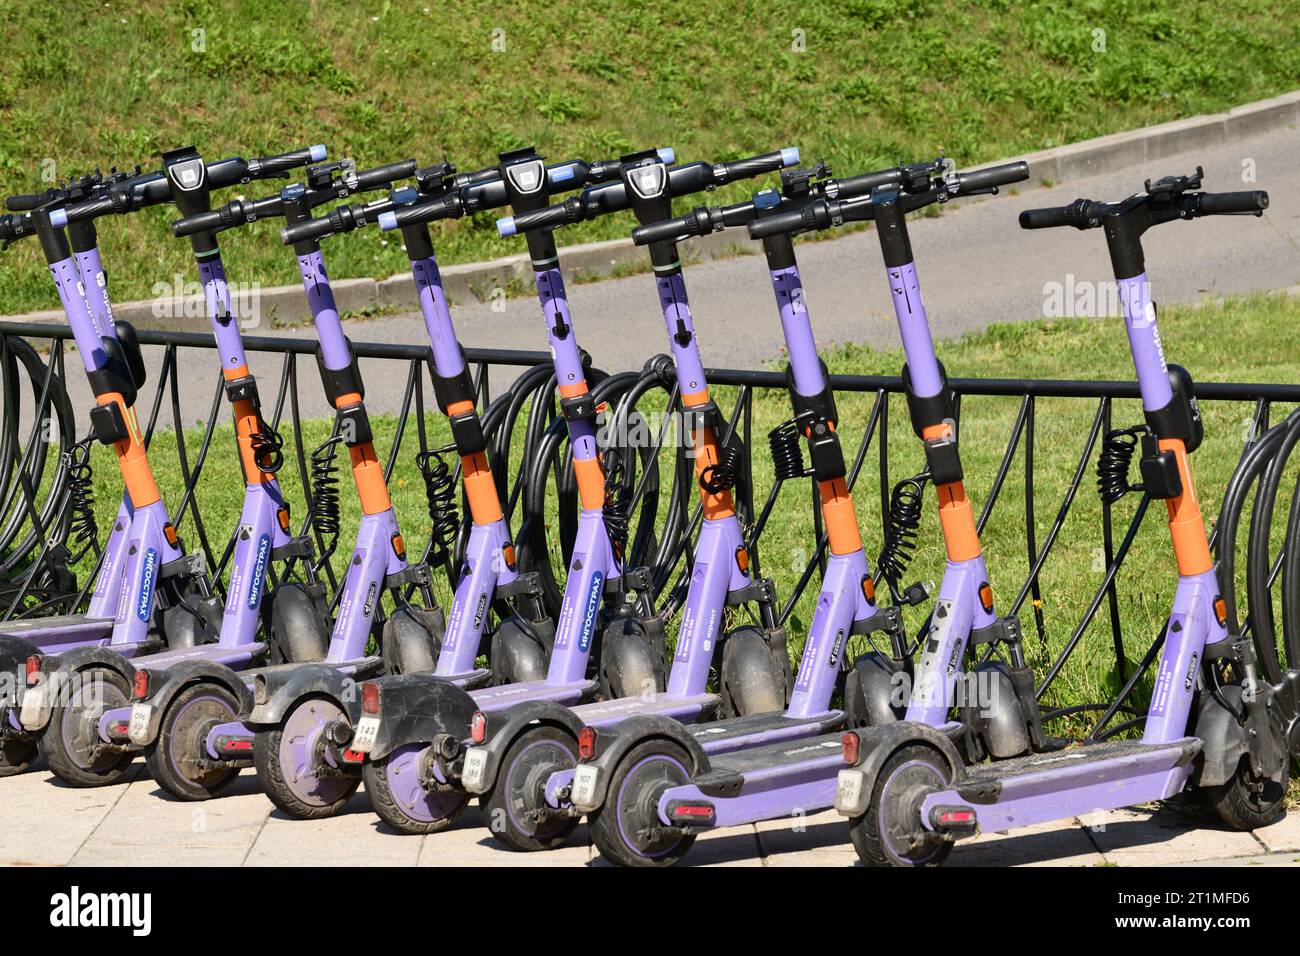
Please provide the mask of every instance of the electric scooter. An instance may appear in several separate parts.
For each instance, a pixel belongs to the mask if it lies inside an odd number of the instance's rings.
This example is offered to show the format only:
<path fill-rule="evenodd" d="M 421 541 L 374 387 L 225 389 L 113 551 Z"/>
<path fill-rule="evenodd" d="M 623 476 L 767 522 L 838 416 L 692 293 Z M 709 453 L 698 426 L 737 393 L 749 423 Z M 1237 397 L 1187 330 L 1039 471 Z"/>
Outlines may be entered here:
<path fill-rule="evenodd" d="M 940 737 L 964 738 L 968 746 L 1003 758 L 1045 746 L 1029 669 L 1023 658 L 1018 620 L 996 615 L 972 508 L 964 490 L 950 395 L 917 300 L 895 296 L 907 360 L 903 375 L 914 432 L 924 441 L 929 477 L 936 487 L 948 562 L 913 674 L 902 641 L 895 639 L 890 655 L 869 655 L 854 666 L 862 722 L 892 726 L 899 720 L 895 700 L 906 699 L 905 717 L 929 727 Z M 609 732 L 590 728 L 571 792 L 575 810 L 588 813 L 594 841 L 606 858 L 622 865 L 668 865 L 681 860 L 700 831 L 828 808 L 833 802 L 840 736 L 807 736 L 795 742 L 773 742 L 719 755 L 708 754 L 700 736 L 667 725 L 637 727 L 630 723 Z M 708 222 L 749 221 L 750 236 L 764 240 L 775 290 L 780 305 L 802 296 L 790 287 L 793 252 L 788 235 L 814 225 L 800 218 L 807 199 L 780 200 L 769 192 L 727 211 L 708 211 Z M 1021 163 L 959 176 L 953 170 L 945 183 L 945 199 L 1026 179 L 1028 168 Z M 859 188 L 891 191 L 918 174 L 927 184 L 936 164 L 858 177 Z M 992 644 L 1007 650 L 1011 665 L 991 663 L 968 675 L 962 667 L 967 645 Z M 810 637 L 800 675 L 818 673 L 806 656 L 817 649 Z M 818 191 L 832 195 L 840 192 L 832 183 Z M 948 719 L 954 705 L 960 705 L 960 719 Z M 830 654 L 839 663 L 842 647 Z M 695 211 L 697 228 L 705 217 Z"/>
<path fill-rule="evenodd" d="M 1233 582 L 1221 579 L 1208 545 L 1188 457 L 1200 444 L 1203 430 L 1189 373 L 1166 363 L 1140 237 L 1154 225 L 1212 215 L 1261 215 L 1269 200 L 1264 191 L 1213 194 L 1201 191 L 1201 170 L 1191 176 L 1148 180 L 1143 190 L 1114 204 L 1081 199 L 1065 207 L 1023 211 L 1022 228 L 1104 228 L 1141 394 L 1145 423 L 1131 431 L 1140 444 L 1141 487 L 1146 495 L 1166 502 L 1172 547 L 1179 574 L 1152 697 L 1141 739 L 1104 741 L 1000 763 L 969 767 L 945 737 L 909 720 L 882 733 L 874 730 L 845 734 L 835 807 L 849 819 L 849 833 L 860 859 L 871 865 L 938 865 L 949 855 L 955 840 L 986 830 L 1000 831 L 1092 812 L 1165 799 L 1195 787 L 1224 823 L 1236 829 L 1256 829 L 1284 817 L 1288 767 L 1299 729 L 1300 671 L 1287 670 L 1276 685 L 1260 678 L 1251 640 L 1229 629 L 1224 594 Z M 933 191 L 920 190 L 843 215 L 875 219 L 882 235 L 891 286 L 915 284 L 902 213 L 933 201 Z M 832 207 L 811 213 L 818 220 L 837 213 Z"/>
<path fill-rule="evenodd" d="M 259 748 L 273 755 L 315 745 L 311 728 L 328 725 L 345 711 L 358 679 L 379 674 L 430 671 L 434 666 L 444 622 L 431 590 L 427 565 L 407 563 L 404 540 L 399 532 L 363 402 L 364 388 L 352 346 L 343 333 L 318 242 L 301 243 L 295 250 L 319 340 L 318 361 L 327 398 L 336 410 L 336 433 L 311 458 L 332 462 L 336 447 L 347 446 L 363 514 L 345 580 L 333 605 L 340 609 L 331 631 L 311 549 L 299 553 L 318 612 L 283 635 L 293 645 L 312 649 L 328 641 L 325 653 L 238 672 L 204 660 L 157 671 L 143 667 L 136 671 L 129 731 L 131 743 L 145 750 L 148 768 L 163 789 L 182 800 L 212 798 L 258 758 Z M 415 173 L 415 160 L 358 171 L 350 160 L 308 168 L 305 185 L 294 185 L 261 200 L 237 199 L 218 209 L 195 212 L 172 224 L 175 236 L 212 235 L 269 217 L 306 217 L 314 206 L 361 191 L 381 189 Z M 310 809 L 349 798 L 354 788 L 335 780 L 305 786 L 292 770 L 302 761 L 299 753 L 287 772 L 263 774 L 266 789 L 275 803 Z M 336 526 L 337 497 L 322 471 L 312 495 L 307 524 L 317 524 L 325 511 Z M 490 674 L 473 668 L 473 660 L 455 679 L 465 683 L 484 683 Z M 422 608 L 409 602 L 402 591 L 418 588 L 426 602 Z M 382 594 L 392 594 L 394 610 L 383 614 Z M 379 654 L 366 653 L 371 636 L 377 638 Z M 280 770 L 279 758 L 259 760 Z M 324 793 L 332 787 L 346 793 Z"/>
<path fill-rule="evenodd" d="M 77 653 L 88 661 L 100 655 L 123 657 L 196 644 L 209 621 L 207 584 L 183 555 L 145 458 L 133 407 L 138 389 L 144 385 L 144 366 L 131 324 L 113 320 L 93 222 L 74 225 L 70 238 L 49 221 L 63 203 L 83 201 L 123 182 L 127 175 L 114 173 L 107 177 L 87 176 L 67 187 L 32 196 L 9 197 L 9 208 L 31 210 L 0 221 L 0 238 L 7 242 L 38 234 L 85 368 L 100 402 L 92 416 L 92 434 L 77 445 L 82 449 L 97 439 L 113 445 L 126 488 L 103 550 L 86 613 L 5 621 L 0 631 L 0 777 L 24 771 L 38 753 L 35 735 L 23 728 L 23 705 L 34 719 L 47 705 L 39 664 L 44 656 Z M 139 555 L 148 556 L 147 577 Z M 120 421 L 123 437 L 115 438 Z"/>
<path fill-rule="evenodd" d="M 233 410 L 245 492 L 224 609 L 217 620 L 218 599 L 205 601 L 210 634 L 205 643 L 134 658 L 136 663 L 159 670 L 204 661 L 240 670 L 260 663 L 263 657 L 321 656 L 323 646 L 287 646 L 283 634 L 307 630 L 301 624 L 319 613 L 315 598 L 297 582 L 283 581 L 272 591 L 265 586 L 274 561 L 293 560 L 306 545 L 289 534 L 290 514 L 274 476 L 282 459 L 279 439 L 262 418 L 255 379 L 249 373 L 214 235 L 205 233 L 191 238 L 220 355 L 225 392 Z M 103 649 L 83 650 L 29 660 L 28 667 L 44 693 L 24 695 L 23 730 L 38 735 L 38 745 L 54 773 L 75 786 L 99 786 L 118 780 L 138 750 L 130 741 L 132 661 Z M 108 214 L 124 214 L 168 202 L 190 213 L 209 207 L 211 190 L 285 172 L 324 157 L 324 147 L 317 146 L 262 160 L 229 159 L 207 164 L 192 146 L 163 153 L 163 169 L 116 182 L 81 202 L 51 210 L 36 222 L 43 241 L 66 225 L 87 222 Z M 118 406 L 101 404 L 91 418 L 101 441 L 130 441 L 143 447 L 137 422 L 101 412 Z M 141 560 L 141 592 L 136 604 L 138 618 L 150 603 L 151 579 L 170 564 L 146 549 Z M 191 575 L 204 574 L 201 553 L 185 558 Z M 270 621 L 271 644 L 258 640 L 262 614 Z M 168 536 L 176 549 L 174 527 Z M 144 493 L 156 497 L 156 487 Z"/>
<path fill-rule="evenodd" d="M 683 728 L 706 752 L 714 754 L 822 733 L 842 725 L 845 714 L 830 707 L 850 636 L 885 631 L 900 655 L 903 638 L 898 608 L 879 609 L 854 513 L 845 463 L 835 430 L 838 417 L 823 365 L 818 360 L 798 286 L 792 246 L 786 238 L 787 248 L 770 252 L 781 317 L 793 360 L 788 372 L 795 418 L 772 433 L 778 483 L 806 476 L 815 478 L 830 538 L 830 556 L 812 628 L 788 709 L 779 706 Z M 516 707 L 499 714 L 475 715 L 474 746 L 466 752 L 464 779 L 467 790 L 481 794 L 492 832 L 512 850 L 538 850 L 559 846 L 582 818 L 569 801 L 577 758 L 595 728 L 693 724 L 702 714 L 686 705 L 706 687 L 712 655 L 708 640 L 683 632 L 666 694 L 580 705 L 570 710 L 542 705 Z M 638 244 L 650 244 L 657 268 L 677 260 L 676 243 L 685 237 L 679 220 L 657 221 L 665 210 L 660 197 L 633 189 L 631 200 L 607 199 L 601 207 L 610 211 L 630 205 L 647 224 L 633 233 Z M 741 161 L 734 166 L 753 176 L 783 168 L 793 158 L 788 150 Z M 694 334 L 672 338 L 676 368 L 701 367 Z M 690 316 L 684 295 L 677 295 L 669 329 L 680 319 L 690 331 Z M 735 554 L 696 553 L 697 567 L 720 561 L 728 568 Z M 814 469 L 804 470 L 800 440 L 808 439 Z M 775 500 L 771 498 L 749 540 L 755 542 Z M 688 601 L 687 620 L 702 621 L 701 609 Z M 739 174 L 710 168 L 715 178 L 739 179 Z M 708 499 L 707 477 L 697 477 L 704 501 Z M 624 165 L 624 184 L 637 168 Z"/>

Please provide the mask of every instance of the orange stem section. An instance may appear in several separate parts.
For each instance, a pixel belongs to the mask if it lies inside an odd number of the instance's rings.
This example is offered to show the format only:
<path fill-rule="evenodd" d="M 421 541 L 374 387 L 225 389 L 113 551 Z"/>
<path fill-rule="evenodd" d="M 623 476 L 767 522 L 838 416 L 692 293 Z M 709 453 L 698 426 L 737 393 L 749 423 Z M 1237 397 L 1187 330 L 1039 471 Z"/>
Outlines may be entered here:
<path fill-rule="evenodd" d="M 161 495 L 148 461 L 138 422 L 133 408 L 128 407 L 119 393 L 104 393 L 96 398 L 99 405 L 118 404 L 127 426 L 128 438 L 114 443 L 114 449 L 125 486 L 134 507 L 138 508 L 150 505 L 160 500 Z"/>
<path fill-rule="evenodd" d="M 972 505 L 967 496 L 962 481 L 936 485 L 940 521 L 948 559 L 955 562 L 973 559 L 982 553 Z M 951 435 L 951 426 L 945 422 L 923 429 L 923 439 L 928 440 L 942 439 Z"/>
<path fill-rule="evenodd" d="M 717 437 L 711 427 L 692 429 L 692 446 L 695 452 L 695 472 L 698 480 L 705 470 L 719 462 L 719 446 Z M 729 491 L 716 494 L 708 492 L 700 485 L 700 493 L 705 519 L 721 519 L 735 514 L 734 501 Z M 689 409 L 708 403 L 709 398 L 707 389 L 698 392 L 682 395 L 683 405 Z"/>
<path fill-rule="evenodd" d="M 502 518 L 503 512 L 487 458 L 484 452 L 461 456 L 463 483 L 471 514 L 472 522 L 476 525 L 489 525 Z M 448 416 L 455 416 L 473 412 L 475 405 L 470 399 L 451 404 L 448 408 Z"/>
<path fill-rule="evenodd" d="M 259 430 L 259 416 L 255 407 L 251 400 L 241 399 L 232 403 L 238 448 L 243 472 L 246 483 L 266 483 L 273 477 L 258 467 L 253 446 L 253 434 Z M 232 369 L 223 369 L 223 375 L 228 382 L 245 377 L 249 374 L 247 365 Z"/>
<path fill-rule="evenodd" d="M 856 552 L 863 547 L 851 494 L 843 477 L 818 483 L 823 517 L 828 536 L 829 546 L 832 554 L 844 554 Z"/>
<path fill-rule="evenodd" d="M 1211 570 L 1213 562 L 1197 497 L 1190 467 L 1190 461 L 1182 439 L 1171 438 L 1158 441 L 1161 451 L 1172 451 L 1177 463 L 1183 490 L 1180 496 L 1166 501 L 1171 538 L 1180 574 L 1185 575 L 1196 575 Z"/>

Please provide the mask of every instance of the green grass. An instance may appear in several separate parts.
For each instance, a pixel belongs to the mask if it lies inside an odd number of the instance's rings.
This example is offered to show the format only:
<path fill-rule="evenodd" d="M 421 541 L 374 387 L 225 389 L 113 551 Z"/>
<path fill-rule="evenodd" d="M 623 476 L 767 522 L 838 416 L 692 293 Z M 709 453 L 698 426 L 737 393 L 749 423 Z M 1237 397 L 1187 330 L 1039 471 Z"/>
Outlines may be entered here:
<path fill-rule="evenodd" d="M 1292 332 L 1300 316 L 1300 298 L 1260 295 L 1197 307 L 1171 306 L 1161 311 L 1162 336 L 1171 359 L 1192 368 L 1199 381 L 1300 382 L 1300 345 Z M 1121 319 L 1040 321 L 998 326 L 940 345 L 940 354 L 953 377 L 1005 375 L 1008 369 L 1029 378 L 1127 379 L 1132 373 Z M 1101 579 L 1101 508 L 1090 469 L 1043 576 L 1043 641 L 1028 606 L 1022 611 L 1030 657 L 1040 673 L 1071 633 Z M 1164 621 L 1177 575 L 1158 502 L 1151 509 L 1119 578 L 1120 614 L 1128 659 L 1138 661 Z M 1033 477 L 1037 506 L 1035 529 L 1042 542 L 1079 458 L 1096 405 L 1089 400 L 1041 399 L 1037 407 L 1036 465 Z M 1027 575 L 1023 459 L 1016 460 L 983 538 L 993 584 L 1004 607 Z M 962 407 L 962 447 L 968 487 L 977 509 L 982 507 L 1019 406 L 1015 398 L 967 398 Z M 780 595 L 789 595 L 812 551 L 813 529 L 806 488 L 785 488 L 759 546 L 764 573 L 775 577 Z M 1206 440 L 1193 460 L 1206 521 L 1216 517 L 1222 489 L 1239 456 L 1251 408 L 1242 403 L 1205 402 Z M 1108 620 L 1104 608 L 1045 701 L 1049 707 L 1109 699 L 1118 687 Z M 224 411 L 197 491 L 214 549 L 219 553 L 237 517 L 243 491 L 237 469 L 230 467 L 233 434 Z M 414 460 L 416 434 L 411 423 L 390 487 L 410 549 L 420 549 L 429 531 L 422 485 Z M 773 474 L 761 436 L 790 414 L 785 395 L 771 390 L 756 395 L 753 424 L 762 450 L 754 458 L 758 501 L 766 495 Z M 921 470 L 924 458 L 907 424 L 902 399 L 891 402 L 890 452 L 892 481 Z M 897 374 L 902 354 L 850 345 L 825 355 L 832 373 Z M 931 493 L 927 494 L 919 547 L 907 580 L 938 580 L 945 562 Z M 880 502 L 874 448 L 854 495 L 869 555 L 880 548 Z M 175 432 L 160 427 L 150 449 L 167 502 L 180 500 L 182 482 L 175 461 Z M 872 396 L 843 392 L 838 395 L 840 430 L 850 454 L 860 442 Z M 105 528 L 121 492 L 109 451 L 95 447 L 97 513 Z M 344 520 L 335 567 L 341 567 L 356 529 L 355 499 L 345 470 L 340 474 Z M 801 652 L 816 595 L 815 583 L 796 607 L 790 628 L 792 659 Z M 300 516 L 304 494 L 295 469 L 288 465 L 279 476 L 287 496 Z M 394 432 L 394 418 L 376 415 L 374 423 L 379 453 L 387 459 Z M 1142 420 L 1136 400 L 1115 402 L 1114 426 L 1129 426 Z M 308 451 L 329 435 L 329 422 L 314 419 L 304 426 Z M 1115 507 L 1116 539 L 1121 537 L 1138 498 L 1134 494 Z M 431 413 L 428 422 L 432 444 L 449 439 L 444 419 Z M 184 431 L 191 462 L 203 427 Z M 719 405 L 729 411 L 736 390 L 716 388 Z M 190 548 L 199 545 L 191 520 L 180 526 Z M 909 630 L 919 626 L 923 611 L 908 611 Z M 275 395 L 277 382 L 264 382 L 263 394 Z M 1278 514 L 1286 514 L 1290 495 L 1282 495 Z M 1275 422 L 1290 409 L 1276 409 Z"/>
<path fill-rule="evenodd" d="M 672 144 L 683 160 L 723 160 L 792 144 L 848 173 L 932 155 L 942 147 L 962 163 L 982 162 L 1155 122 L 1216 110 L 1290 89 L 1300 71 L 1300 5 L 1295 0 L 1212 3 L 1205 0 L 1031 0 L 1025 3 L 856 0 L 746 2 L 720 10 L 691 0 L 589 6 L 569 0 L 499 4 L 472 0 L 449 7 L 417 2 L 269 4 L 259 2 L 138 4 L 69 0 L 53 18 L 37 3 L 0 0 L 7 69 L 0 76 L 0 183 L 6 192 L 30 191 L 91 167 L 154 162 L 159 150 L 194 142 L 210 157 L 258 154 L 325 140 L 333 157 L 352 156 L 365 166 L 413 155 L 425 163 L 446 156 L 467 169 L 489 164 L 500 150 L 534 143 L 546 156 L 608 158 L 634 148 Z M 100 232 L 119 301 L 154 296 L 153 283 L 194 273 L 187 245 L 167 235 L 168 210 L 154 209 L 125 221 L 105 221 Z M 35 243 L 25 242 L 0 259 L 0 314 L 56 306 Z M 224 242 L 233 281 L 295 284 L 294 260 L 264 228 Z M 333 241 L 328 256 L 335 277 L 390 275 L 406 268 L 399 244 L 369 230 Z M 496 236 L 491 213 L 435 228 L 441 258 L 450 264 L 519 252 L 523 246 Z M 630 222 L 618 216 L 571 230 L 565 242 L 626 235 Z"/>

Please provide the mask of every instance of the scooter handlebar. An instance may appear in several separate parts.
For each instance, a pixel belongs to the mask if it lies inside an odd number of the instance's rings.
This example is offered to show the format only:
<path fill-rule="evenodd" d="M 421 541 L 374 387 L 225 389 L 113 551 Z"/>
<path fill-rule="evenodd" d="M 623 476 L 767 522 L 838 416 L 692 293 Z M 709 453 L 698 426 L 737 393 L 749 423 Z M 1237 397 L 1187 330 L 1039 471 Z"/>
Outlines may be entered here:
<path fill-rule="evenodd" d="M 414 158 L 359 171 L 356 178 L 357 186 L 355 191 L 369 191 L 388 186 L 399 180 L 410 178 L 416 172 L 417 162 Z"/>
<path fill-rule="evenodd" d="M 1029 179 L 1029 169 L 1026 162 L 1020 161 L 957 174 L 957 178 L 959 194 L 967 194 L 980 191 L 995 190 L 999 187 Z"/>
<path fill-rule="evenodd" d="M 1262 190 L 1219 193 L 1199 193 L 1196 215 L 1200 216 L 1213 215 L 1231 215 L 1252 214 L 1258 216 L 1269 206 L 1268 192 Z"/>
<path fill-rule="evenodd" d="M 29 194 L 19 194 L 8 197 L 5 201 L 5 208 L 11 211 L 18 212 L 29 211 L 61 198 L 62 190 L 54 187 L 41 193 Z"/>
<path fill-rule="evenodd" d="M 719 174 L 715 174 L 715 179 L 718 184 L 724 184 L 740 179 L 754 178 L 766 173 L 775 172 L 781 169 L 798 165 L 800 158 L 799 148 L 795 147 L 787 147 L 782 149 L 732 162 L 718 164 Z"/>
<path fill-rule="evenodd" d="M 324 161 L 328 152 L 324 145 L 318 144 L 306 148 L 288 152 L 274 156 L 250 159 L 247 163 L 248 176 L 253 179 L 274 177 L 289 170 L 306 166 L 310 164 Z"/>

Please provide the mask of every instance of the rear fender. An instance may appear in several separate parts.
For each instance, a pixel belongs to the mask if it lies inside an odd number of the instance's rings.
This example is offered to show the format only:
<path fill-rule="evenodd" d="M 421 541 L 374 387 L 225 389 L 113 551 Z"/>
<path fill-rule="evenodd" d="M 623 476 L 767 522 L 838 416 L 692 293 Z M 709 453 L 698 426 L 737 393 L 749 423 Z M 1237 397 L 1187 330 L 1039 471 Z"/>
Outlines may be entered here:
<path fill-rule="evenodd" d="M 354 724 L 360 709 L 360 697 L 359 682 L 352 676 L 342 673 L 336 668 L 325 664 L 308 662 L 289 668 L 272 670 L 255 675 L 252 692 L 252 705 L 248 713 L 248 724 L 258 730 L 268 730 L 279 726 L 299 701 L 308 697 L 323 697 L 333 700 L 348 713 Z"/>
<path fill-rule="evenodd" d="M 462 688 L 444 679 L 427 674 L 387 676 L 373 680 L 380 688 L 379 727 L 374 743 L 367 753 L 368 759 L 379 760 L 398 748 L 413 744 L 430 744 L 438 735 L 449 734 L 459 741 L 468 740 L 471 719 L 477 707 L 472 696 Z"/>
<path fill-rule="evenodd" d="M 133 738 L 133 742 L 140 743 L 156 740 L 163 715 L 169 710 L 177 695 L 188 686 L 202 683 L 216 685 L 230 692 L 238 703 L 238 714 L 248 714 L 253 705 L 253 695 L 240 677 L 228 667 L 209 661 L 188 661 L 167 670 L 149 671 L 149 694 L 142 702 L 151 706 L 152 710 L 149 719 L 146 732 L 140 735 L 140 741 Z"/>
<path fill-rule="evenodd" d="M 594 765 L 598 771 L 596 783 L 589 805 L 596 808 L 604 803 L 609 781 L 615 769 L 630 750 L 643 741 L 654 738 L 665 738 L 681 745 L 692 759 L 692 776 L 707 771 L 710 765 L 707 755 L 700 744 L 683 724 L 658 715 L 642 715 L 622 721 L 613 728 L 600 728 L 596 733 L 595 756 L 581 765 Z"/>
<path fill-rule="evenodd" d="M 546 725 L 558 727 L 566 731 L 576 741 L 582 722 L 570 709 L 552 701 L 530 701 L 515 705 L 505 710 L 486 714 L 486 738 L 484 743 L 474 747 L 486 754 L 484 768 L 472 792 L 486 793 L 494 786 L 497 774 L 507 752 L 517 739 L 533 726 Z"/>
<path fill-rule="evenodd" d="M 862 775 L 861 785 L 857 789 L 858 798 L 855 804 L 843 807 L 837 798 L 836 809 L 845 816 L 858 817 L 865 813 L 873 793 L 877 776 L 891 756 L 904 746 L 919 743 L 931 746 L 945 758 L 950 774 L 950 782 L 957 784 L 964 774 L 964 764 L 954 744 L 940 731 L 930 726 L 908 721 L 846 731 L 859 737 L 859 762 L 852 767 L 846 767 L 841 773 L 852 771 Z"/>

